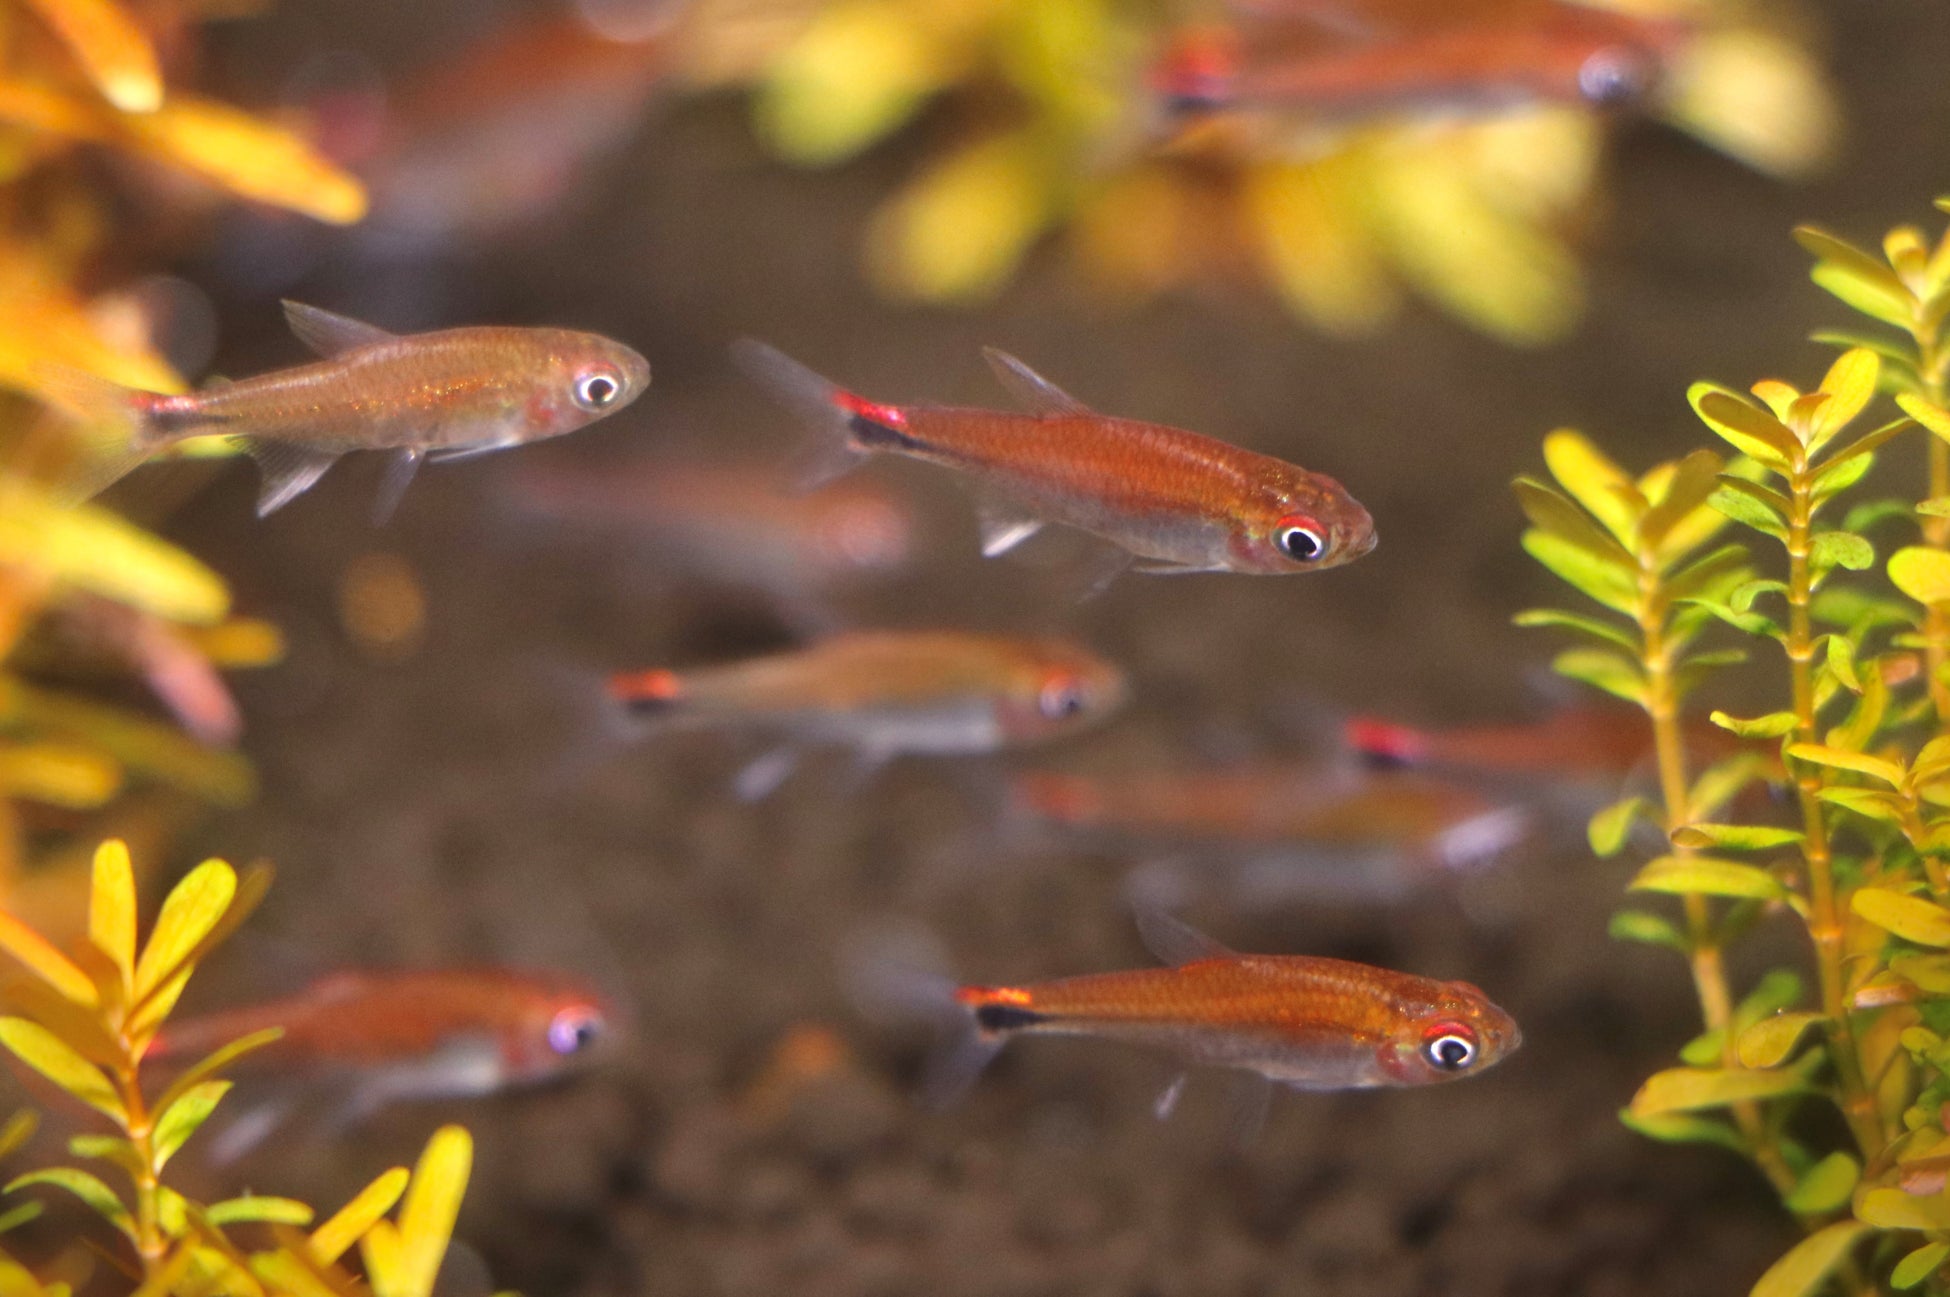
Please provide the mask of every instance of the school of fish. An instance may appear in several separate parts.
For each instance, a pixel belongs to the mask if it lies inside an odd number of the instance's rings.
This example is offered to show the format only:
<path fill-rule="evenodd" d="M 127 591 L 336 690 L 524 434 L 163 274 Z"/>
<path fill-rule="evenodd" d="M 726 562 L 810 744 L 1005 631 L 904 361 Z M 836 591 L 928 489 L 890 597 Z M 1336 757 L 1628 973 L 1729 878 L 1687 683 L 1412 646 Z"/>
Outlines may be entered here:
<path fill-rule="evenodd" d="M 1097 410 L 1006 351 L 980 353 L 1015 409 L 876 399 L 830 380 L 766 343 L 744 338 L 728 352 L 754 388 L 794 417 L 797 458 L 637 457 L 621 468 L 550 450 L 518 468 L 501 503 L 522 522 L 545 520 L 713 591 L 737 588 L 788 610 L 796 642 L 758 654 L 609 664 L 593 688 L 642 747 L 748 751 L 726 789 L 749 801 L 778 789 L 812 752 L 840 758 L 860 779 L 897 760 L 931 772 L 1074 748 L 1133 702 L 1139 685 L 1121 666 L 1066 635 L 970 628 L 860 626 L 835 610 L 861 582 L 911 579 L 925 565 L 924 518 L 900 488 L 904 466 L 870 480 L 837 478 L 878 457 L 943 468 L 966 493 L 984 559 L 998 559 L 1060 529 L 1085 547 L 1096 590 L 1119 573 L 1297 575 L 1354 564 L 1377 547 L 1376 522 L 1355 494 L 1329 473 L 1188 429 Z M 1166 850 L 1192 858 L 1173 884 L 1196 900 L 1214 861 L 1239 855 L 1288 874 L 1374 884 L 1322 888 L 1322 894 L 1387 901 L 1460 887 L 1548 831 L 1556 793 L 1610 797 L 1645 771 L 1646 730 L 1630 709 L 1565 706 L 1536 721 L 1435 728 L 1358 715 L 1304 758 L 1132 766 L 1103 744 L 1104 765 L 1013 771 L 995 802 L 997 825 L 1091 842 L 1124 860 Z M 651 364 L 625 342 L 572 329 L 469 325 L 405 334 L 289 300 L 283 314 L 314 360 L 177 395 L 124 388 L 70 369 L 36 375 L 90 449 L 72 489 L 85 497 L 194 438 L 225 437 L 258 463 L 260 518 L 292 504 L 345 455 L 372 450 L 388 460 L 376 513 L 390 515 L 419 467 L 555 439 L 621 413 L 650 389 Z M 1138 928 L 1161 966 L 994 984 L 916 971 L 913 986 L 958 1032 L 937 1068 L 955 1090 L 1017 1036 L 1087 1036 L 1305 1091 L 1413 1087 L 1473 1077 L 1509 1057 L 1523 1041 L 1517 1022 L 1475 985 L 1320 956 L 1234 952 L 1137 896 Z M 1230 0 L 1156 49 L 1142 94 L 1174 130 L 1221 114 L 1274 113 L 1316 129 L 1347 130 L 1384 118 L 1474 117 L 1552 103 L 1636 110 L 1654 102 L 1694 33 L 1686 22 L 1555 0 Z M 239 1078 L 335 1087 L 341 1120 L 397 1101 L 484 1095 L 571 1077 L 603 1053 L 621 1018 L 603 991 L 556 971 L 461 967 L 342 970 L 293 994 L 172 1021 L 147 1060 L 167 1072 L 241 1037 L 264 1036 Z M 562 203 L 583 157 L 615 146 L 655 95 L 668 64 L 663 32 L 621 44 L 551 20 L 470 45 L 372 132 L 360 98 L 317 104 L 370 167 L 385 229 L 465 228 L 484 243 Z M 78 599 L 52 628 L 137 676 L 204 743 L 234 743 L 243 719 L 219 676 L 176 631 Z M 1346 429 L 1294 427 L 1294 454 L 1337 471 L 1360 463 Z M 1704 723 L 1688 731 L 1704 762 L 1766 758 Z M 530 144 L 562 137 L 561 160 Z"/>

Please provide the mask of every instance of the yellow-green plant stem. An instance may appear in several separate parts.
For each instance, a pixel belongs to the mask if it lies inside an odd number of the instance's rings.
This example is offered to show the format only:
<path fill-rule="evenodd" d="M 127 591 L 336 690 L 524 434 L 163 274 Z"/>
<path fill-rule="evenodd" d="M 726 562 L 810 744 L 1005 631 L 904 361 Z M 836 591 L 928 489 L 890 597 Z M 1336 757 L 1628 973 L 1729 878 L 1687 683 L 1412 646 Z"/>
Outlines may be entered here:
<path fill-rule="evenodd" d="M 1923 626 L 1928 690 L 1938 718 L 1939 733 L 1950 733 L 1950 681 L 1945 680 L 1944 666 L 1950 661 L 1950 609 L 1934 604 L 1926 606 Z M 1919 320 L 1911 327 L 1918 354 L 1918 372 L 1923 398 L 1940 407 L 1945 404 L 1945 369 L 1950 362 L 1950 350 L 1940 346 L 1938 330 Z M 1935 435 L 1928 436 L 1928 499 L 1941 499 L 1950 495 L 1950 443 Z M 1921 519 L 1921 537 L 1927 546 L 1941 550 L 1950 549 L 1950 519 L 1926 514 Z"/>
<path fill-rule="evenodd" d="M 1879 1155 L 1886 1138 L 1879 1112 L 1864 1079 L 1845 995 L 1843 965 L 1845 935 L 1837 902 L 1831 845 L 1828 838 L 1819 767 L 1795 762 L 1792 772 L 1803 820 L 1803 854 L 1808 872 L 1808 910 L 1806 924 L 1815 952 L 1823 1015 L 1829 1020 L 1828 1031 L 1841 1094 L 1841 1109 L 1865 1161 Z M 1819 743 L 1813 672 L 1814 644 L 1811 621 L 1812 471 L 1802 458 L 1788 472 L 1790 506 L 1786 540 L 1789 570 L 1787 600 L 1789 616 L 1785 648 L 1789 662 L 1798 741 Z"/>
<path fill-rule="evenodd" d="M 121 1100 L 127 1115 L 125 1132 L 136 1153 L 135 1164 L 129 1167 L 135 1198 L 135 1244 L 143 1265 L 145 1281 L 154 1278 L 167 1259 L 169 1244 L 162 1230 L 160 1215 L 160 1176 L 156 1166 L 153 1122 L 140 1088 L 133 1056 L 129 1054 L 113 1068 Z"/>
<path fill-rule="evenodd" d="M 1691 797 L 1677 695 L 1672 674 L 1673 649 L 1666 641 L 1665 620 L 1668 606 L 1660 584 L 1655 555 L 1640 555 L 1639 625 L 1645 680 L 1644 706 L 1652 725 L 1667 833 L 1691 822 Z M 1732 1029 L 1732 1006 L 1718 934 L 1714 930 L 1708 902 L 1705 897 L 1689 893 L 1681 898 L 1687 925 L 1688 959 L 1705 1029 L 1721 1035 L 1723 1066 L 1737 1066 Z M 1731 1112 L 1751 1158 L 1783 1197 L 1795 1186 L 1795 1177 L 1766 1133 L 1760 1110 L 1752 1101 L 1731 1104 Z M 1675 846 L 1675 852 L 1690 854 L 1687 847 Z"/>

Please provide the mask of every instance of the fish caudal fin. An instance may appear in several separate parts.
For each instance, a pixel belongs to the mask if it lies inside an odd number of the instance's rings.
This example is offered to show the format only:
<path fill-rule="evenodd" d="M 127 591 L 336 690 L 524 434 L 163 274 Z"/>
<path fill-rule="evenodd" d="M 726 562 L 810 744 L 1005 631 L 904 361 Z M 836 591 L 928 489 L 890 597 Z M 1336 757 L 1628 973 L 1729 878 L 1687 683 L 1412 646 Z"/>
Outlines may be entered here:
<path fill-rule="evenodd" d="M 1426 734 L 1410 727 L 1366 717 L 1355 717 L 1348 721 L 1343 732 L 1347 746 L 1368 762 L 1382 767 L 1402 767 L 1420 764 L 1428 758 L 1429 741 Z"/>
<path fill-rule="evenodd" d="M 1029 1007 L 1027 995 L 1014 988 L 966 986 L 953 989 L 952 997 L 966 1013 L 947 1045 L 931 1056 L 922 1081 L 920 1097 L 924 1105 L 936 1109 L 945 1108 L 961 1098 L 1014 1033 L 1046 1020 L 1046 1016 Z"/>
<path fill-rule="evenodd" d="M 758 385 L 820 435 L 820 441 L 802 458 L 796 478 L 801 489 L 811 490 L 857 467 L 877 446 L 905 444 L 906 417 L 897 407 L 877 405 L 850 393 L 772 347 L 752 339 L 741 339 L 731 345 L 732 358 Z"/>
<path fill-rule="evenodd" d="M 917 1097 L 925 1107 L 945 1108 L 965 1093 L 1012 1033 L 1042 1018 L 1027 1008 L 1025 994 L 1009 988 L 960 986 L 942 970 L 947 956 L 931 934 L 911 927 L 876 934 L 846 956 L 844 975 L 850 997 L 863 1016 L 890 1024 L 924 1023 L 936 1030 L 942 1041 L 925 1066 Z"/>
<path fill-rule="evenodd" d="M 158 450 L 194 430 L 182 427 L 181 399 L 123 386 L 84 370 L 54 364 L 35 365 L 33 376 L 36 392 L 76 427 L 82 451 L 81 461 L 71 472 L 63 493 L 78 499 L 87 499 L 110 486 Z"/>

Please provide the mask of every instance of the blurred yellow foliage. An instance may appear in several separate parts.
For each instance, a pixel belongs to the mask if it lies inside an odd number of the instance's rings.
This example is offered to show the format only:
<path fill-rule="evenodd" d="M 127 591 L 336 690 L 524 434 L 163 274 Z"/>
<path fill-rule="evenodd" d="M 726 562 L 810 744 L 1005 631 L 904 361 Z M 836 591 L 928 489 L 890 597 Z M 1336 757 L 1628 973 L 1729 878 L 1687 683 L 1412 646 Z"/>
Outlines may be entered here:
<path fill-rule="evenodd" d="M 1168 34 L 1211 9 L 1116 0 L 957 0 L 921 5 L 889 0 L 834 0 L 822 5 L 775 5 L 768 21 L 694 25 L 690 61 L 752 81 L 758 134 L 780 155 L 803 166 L 836 164 L 887 137 L 939 97 L 955 103 L 953 140 L 880 208 L 866 234 L 869 277 L 888 296 L 948 304 L 975 302 L 997 293 L 1046 231 L 1067 226 L 1077 261 L 1092 280 L 1124 295 L 1144 295 L 1246 274 L 1262 280 L 1299 316 L 1332 333 L 1367 333 L 1385 324 L 1408 287 L 1477 327 L 1518 344 L 1558 337 L 1579 318 L 1583 294 L 1574 240 L 1593 193 L 1608 120 L 1596 110 L 1547 105 L 1486 116 L 1377 115 L 1366 123 L 1328 125 L 1255 112 L 1256 120 L 1167 124 L 1146 78 Z M 1755 6 L 1744 0 L 1611 0 L 1616 9 L 1697 23 L 1654 108 L 1668 122 L 1765 171 L 1794 176 L 1816 168 L 1834 147 L 1838 119 L 1829 90 L 1797 31 L 1793 6 Z"/>

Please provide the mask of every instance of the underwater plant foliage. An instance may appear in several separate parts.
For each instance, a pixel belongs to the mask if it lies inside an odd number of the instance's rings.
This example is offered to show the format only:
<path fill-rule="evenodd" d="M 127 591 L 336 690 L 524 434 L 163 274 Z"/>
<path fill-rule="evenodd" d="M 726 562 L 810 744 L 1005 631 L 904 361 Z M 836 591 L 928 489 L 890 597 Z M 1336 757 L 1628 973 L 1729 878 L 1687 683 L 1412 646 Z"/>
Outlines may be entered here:
<path fill-rule="evenodd" d="M 221 860 L 208 860 L 188 873 L 166 896 L 145 941 L 139 940 L 135 875 L 126 846 L 110 839 L 95 852 L 85 935 L 70 954 L 9 915 L 0 912 L 0 946 L 23 971 L 7 985 L 0 1044 L 110 1130 L 70 1138 L 68 1163 L 13 1176 L 5 1193 L 54 1188 L 79 1200 L 99 1216 L 117 1242 L 106 1253 L 131 1274 L 128 1290 L 146 1294 L 320 1297 L 369 1291 L 381 1297 L 431 1297 L 471 1170 L 472 1137 L 458 1125 L 436 1130 L 414 1168 L 389 1168 L 322 1223 L 309 1204 L 253 1192 L 209 1204 L 192 1201 L 170 1186 L 164 1171 L 218 1107 L 231 1087 L 223 1072 L 244 1055 L 280 1038 L 277 1027 L 258 1031 L 222 1046 L 157 1089 L 143 1076 L 143 1057 L 196 969 L 249 914 L 269 886 L 270 870 L 260 865 L 240 873 Z M 0 1251 L 0 1292 L 9 1297 L 66 1297 L 68 1282 L 40 1280 L 14 1251 Z M 22 1111 L 0 1129 L 0 1157 L 14 1158 L 36 1134 L 33 1115 Z M 0 1234 L 17 1230 L 40 1215 L 40 1199 L 27 1197 L 0 1215 Z M 346 1267 L 356 1248 L 365 1283 Z M 94 1246 L 73 1238 L 65 1247 Z"/>
<path fill-rule="evenodd" d="M 146 5 L 138 18 L 112 0 L 4 0 L 0 13 L 0 300 L 0 385 L 16 394 L 0 397 L 0 892 L 14 912 L 59 925 L 85 882 L 87 851 L 108 825 L 145 841 L 167 838 L 190 804 L 233 807 L 252 796 L 255 776 L 231 746 L 238 720 L 218 672 L 275 661 L 283 650 L 275 627 L 233 615 L 225 582 L 200 561 L 102 505 L 75 505 L 67 482 L 88 453 L 78 430 L 45 408 L 51 375 L 65 369 L 155 391 L 180 392 L 186 386 L 158 347 L 156 312 L 141 298 L 140 275 L 168 256 L 167 240 L 201 227 L 225 198 L 264 203 L 334 224 L 358 220 L 367 205 L 360 183 L 319 154 L 298 132 L 170 83 L 208 13 L 186 2 Z M 72 688 L 79 677 L 140 675 L 177 716 L 175 724 Z"/>
<path fill-rule="evenodd" d="M 943 141 L 875 212 L 864 235 L 863 262 L 874 285 L 893 299 L 966 305 L 994 297 L 1040 244 L 1059 234 L 1082 279 L 1114 301 L 1227 285 L 1264 285 L 1296 318 L 1333 335 L 1370 335 L 1385 327 L 1411 292 L 1477 329 L 1517 345 L 1561 338 L 1582 315 L 1584 289 L 1578 247 L 1600 193 L 1607 143 L 1619 116 L 1590 105 L 1546 103 L 1449 115 L 1408 106 L 1343 123 L 1309 111 L 1229 112 L 1174 125 L 1151 80 L 1173 38 L 1211 22 L 1223 7 L 1112 0 L 809 0 L 759 21 L 694 23 L 684 59 L 698 83 L 749 85 L 755 133 L 780 158 L 800 166 L 827 167 L 855 157 L 925 117 Z M 1697 27 L 1644 113 L 1762 171 L 1792 178 L 1819 169 L 1840 132 L 1833 95 L 1807 47 L 1806 17 L 1796 5 L 1707 0 L 1679 4 L 1599 0 L 1594 7 L 1628 17 L 1681 18 Z M 1393 17 L 1389 4 L 1313 6 L 1327 26 Z M 735 10 L 720 0 L 698 13 Z"/>
<path fill-rule="evenodd" d="M 1796 231 L 1819 285 L 1869 320 L 1869 327 L 1815 335 L 1845 349 L 1811 391 L 1766 378 L 1744 393 L 1703 381 L 1688 392 L 1694 412 L 1720 443 L 1632 478 L 1580 433 L 1560 429 L 1543 443 L 1551 480 L 1522 476 L 1514 485 L 1529 522 L 1524 549 L 1600 609 L 1525 611 L 1518 623 L 1568 631 L 1579 643 L 1557 656 L 1555 670 L 1642 707 L 1656 743 L 1658 794 L 1620 800 L 1590 820 L 1592 850 L 1611 857 L 1648 832 L 1662 844 L 1629 884 L 1642 898 L 1673 897 L 1676 908 L 1629 908 L 1613 916 L 1612 936 L 1670 949 L 1688 964 L 1704 1031 L 1680 1051 L 1679 1065 L 1648 1077 L 1621 1116 L 1651 1139 L 1720 1146 L 1752 1160 L 1808 1234 L 1757 1281 L 1755 1297 L 1795 1297 L 1827 1290 L 1944 1291 L 1950 1251 L 1950 671 L 1950 239 L 1899 226 L 1872 252 L 1813 227 Z M 1700 770 L 1691 767 L 1679 725 L 1682 707 L 1708 705 L 1715 672 L 1752 657 L 1780 689 L 1778 709 L 1750 718 L 1713 710 L 1711 720 L 1748 742 L 1748 752 Z M 1756 922 L 1788 915 L 1806 931 L 1812 974 L 1777 968 L 1737 996 L 1723 956 Z M 1925 443 L 1914 500 L 1858 500 L 1856 488 L 1880 454 L 1917 451 Z M 1754 823 L 1738 795 L 1761 780 L 1784 784 L 1791 812 Z M 1868 533 L 1913 529 L 1881 563 Z M 1729 627 L 1752 647 L 1726 647 Z"/>

